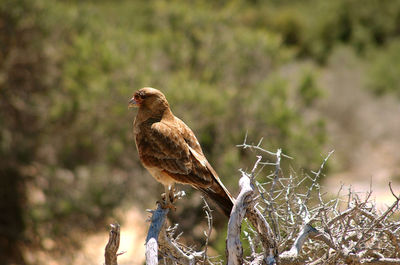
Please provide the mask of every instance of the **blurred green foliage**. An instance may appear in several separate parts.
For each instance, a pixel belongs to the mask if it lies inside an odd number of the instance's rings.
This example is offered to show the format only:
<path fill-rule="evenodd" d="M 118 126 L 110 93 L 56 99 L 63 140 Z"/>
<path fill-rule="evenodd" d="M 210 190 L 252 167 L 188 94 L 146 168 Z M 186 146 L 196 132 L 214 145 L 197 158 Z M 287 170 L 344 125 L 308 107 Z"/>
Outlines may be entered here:
<path fill-rule="evenodd" d="M 369 78 L 367 81 L 367 87 L 371 89 L 374 93 L 378 95 L 382 95 L 387 93 L 396 95 L 400 100 L 400 39 L 392 42 L 388 45 L 387 49 L 374 51 L 369 55 L 369 65 L 368 63 Z"/>
<path fill-rule="evenodd" d="M 284 153 L 295 156 L 298 164 L 293 167 L 314 168 L 320 163 L 320 154 L 326 140 L 324 119 L 318 117 L 310 119 L 306 114 L 322 94 L 315 69 L 305 69 L 298 80 L 289 82 L 281 70 L 286 64 L 306 58 L 322 64 L 336 45 L 351 45 L 361 56 L 368 50 L 389 46 L 388 51 L 378 52 L 373 61 L 371 87 L 379 92 L 398 88 L 397 61 L 392 61 L 398 55 L 399 45 L 393 42 L 400 34 L 400 1 L 355 0 L 255 1 L 98 1 L 2 0 L 0 4 L 0 169 L 2 185 L 11 188 L 3 191 L 10 218 L 1 222 L 2 227 L 16 226 L 11 234 L 0 234 L 5 238 L 13 238 L 5 249 L 14 248 L 17 253 L 9 259 L 23 259 L 15 246 L 22 244 L 43 248 L 42 239 L 58 237 L 60 250 L 63 242 L 79 247 L 79 239 L 73 237 L 74 232 L 90 232 L 103 225 L 116 207 L 131 199 L 144 208 L 149 205 L 148 195 L 157 198 L 151 190 L 158 187 L 142 169 L 138 160 L 131 133 L 134 114 L 127 109 L 127 102 L 131 94 L 140 87 L 151 86 L 163 90 L 170 102 L 174 113 L 185 121 L 196 133 L 208 158 L 229 188 L 236 186 L 237 168 L 252 166 L 253 155 L 237 148 L 247 134 L 254 143 L 264 136 L 264 147 L 271 150 L 283 147 Z"/>

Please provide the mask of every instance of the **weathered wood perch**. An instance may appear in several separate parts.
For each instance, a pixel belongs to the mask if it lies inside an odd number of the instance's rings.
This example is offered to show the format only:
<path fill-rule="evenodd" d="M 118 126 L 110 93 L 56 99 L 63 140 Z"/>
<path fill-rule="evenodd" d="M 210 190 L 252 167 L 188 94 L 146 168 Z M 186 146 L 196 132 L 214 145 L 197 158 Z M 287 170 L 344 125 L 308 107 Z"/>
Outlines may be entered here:
<path fill-rule="evenodd" d="M 147 235 L 146 242 L 146 264 L 150 265 L 154 265 L 158 264 L 158 240 L 160 231 L 163 226 L 165 222 L 166 216 L 169 210 L 170 209 L 163 209 L 159 204 L 157 210 L 153 212 L 151 220 L 151 224 Z"/>
<path fill-rule="evenodd" d="M 183 251 L 178 245 L 172 237 L 168 235 L 166 217 L 169 211 L 168 209 L 163 209 L 159 204 L 157 210 L 151 211 L 152 213 L 151 223 L 146 240 L 146 265 L 153 265 L 158 264 L 158 257 L 160 253 L 162 257 L 163 256 L 168 256 L 172 260 L 178 264 L 186 265 L 194 265 L 198 261 L 203 258 L 203 252 L 196 252 L 192 251 L 188 254 Z"/>
<path fill-rule="evenodd" d="M 234 204 L 228 224 L 226 246 L 227 257 L 228 261 L 228 265 L 239 265 L 243 263 L 243 252 L 242 245 L 240 239 L 242 221 L 247 211 L 247 205 L 250 203 L 251 199 L 252 190 L 250 186 L 250 179 L 243 175 L 239 182 L 240 189 L 240 193 L 237 198 Z"/>
<path fill-rule="evenodd" d="M 254 191 L 249 177 L 246 173 L 242 172 L 242 175 L 239 181 L 240 192 L 234 204 L 228 224 L 227 243 L 226 248 L 228 263 L 234 265 L 243 263 L 243 252 L 240 240 L 240 230 L 243 219 L 245 215 L 257 231 L 260 237 L 263 249 L 264 249 L 264 258 L 268 264 L 274 264 L 275 262 L 276 244 L 274 240 L 274 236 L 271 228 L 263 216 L 254 205 L 253 198 L 254 200 Z"/>

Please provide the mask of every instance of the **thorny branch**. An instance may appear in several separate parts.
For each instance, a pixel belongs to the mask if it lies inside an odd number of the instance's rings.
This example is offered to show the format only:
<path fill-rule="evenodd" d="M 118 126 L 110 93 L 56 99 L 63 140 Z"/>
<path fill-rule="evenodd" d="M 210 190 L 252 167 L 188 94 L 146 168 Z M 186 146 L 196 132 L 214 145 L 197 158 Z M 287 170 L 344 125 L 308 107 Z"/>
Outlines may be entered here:
<path fill-rule="evenodd" d="M 158 264 L 159 259 L 161 256 L 165 264 L 180 264 L 184 265 L 199 264 L 213 264 L 208 256 L 206 252 L 207 251 L 208 241 L 212 231 L 212 225 L 213 221 L 210 207 L 208 205 L 204 199 L 205 206 L 204 207 L 206 214 L 208 225 L 208 232 L 205 233 L 206 239 L 206 244 L 204 250 L 198 252 L 191 248 L 180 243 L 179 238 L 180 235 L 176 236 L 175 235 L 178 225 L 172 227 L 168 227 L 166 217 L 169 209 L 164 209 L 159 205 L 156 211 L 148 211 L 152 214 L 151 223 L 146 241 L 146 264 Z M 180 199 L 185 195 L 184 192 L 179 192 L 175 194 L 175 199 Z"/>
<path fill-rule="evenodd" d="M 212 211 L 209 206 L 207 202 L 204 197 L 202 197 L 204 205 L 204 207 L 203 208 L 206 214 L 208 228 L 207 232 L 203 232 L 206 237 L 206 242 L 204 247 L 203 256 L 203 263 L 204 265 L 207 260 L 208 262 L 208 257 L 207 253 L 209 241 L 210 235 L 211 237 L 212 228 L 213 224 Z"/>
<path fill-rule="evenodd" d="M 241 170 L 240 193 L 235 203 L 229 222 L 227 240 L 227 264 L 234 264 L 338 264 L 400 264 L 400 214 L 399 209 L 400 195 L 388 184 L 395 202 L 381 213 L 370 199 L 371 191 L 361 200 L 359 194 L 349 189 L 347 193 L 343 193 L 343 186 L 339 186 L 337 196 L 331 197 L 321 192 L 320 179 L 323 175 L 323 170 L 333 150 L 324 158 L 317 172 L 311 171 L 310 174 L 298 175 L 291 171 L 285 175 L 281 167 L 281 158 L 291 158 L 278 149 L 275 153 L 261 148 L 262 139 L 257 145 L 247 144 L 247 135 L 240 147 L 260 153 L 251 171 L 247 173 Z M 206 243 L 202 251 L 197 251 L 180 243 L 179 238 L 174 236 L 177 226 L 167 228 L 165 219 L 160 227 L 161 231 L 156 241 L 159 255 L 166 264 L 221 264 L 221 261 L 212 261 L 207 254 L 209 240 L 212 229 L 212 218 L 210 208 L 205 204 L 208 228 L 206 234 Z M 241 241 L 248 241 L 250 254 L 245 257 Z M 249 224 L 243 232 L 244 237 L 240 237 L 242 220 Z M 275 161 L 271 163 L 271 156 Z"/>

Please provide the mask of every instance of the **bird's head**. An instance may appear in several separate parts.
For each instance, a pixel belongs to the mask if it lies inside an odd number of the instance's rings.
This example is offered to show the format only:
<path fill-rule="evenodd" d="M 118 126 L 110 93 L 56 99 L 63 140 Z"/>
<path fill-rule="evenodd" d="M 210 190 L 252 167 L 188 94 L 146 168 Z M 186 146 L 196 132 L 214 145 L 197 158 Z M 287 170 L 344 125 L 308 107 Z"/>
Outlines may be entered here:
<path fill-rule="evenodd" d="M 140 109 L 145 109 L 149 111 L 154 113 L 162 111 L 169 107 L 168 103 L 166 98 L 162 92 L 156 89 L 149 87 L 145 87 L 136 91 L 133 95 L 129 102 L 128 107 L 130 108 L 137 107 Z"/>

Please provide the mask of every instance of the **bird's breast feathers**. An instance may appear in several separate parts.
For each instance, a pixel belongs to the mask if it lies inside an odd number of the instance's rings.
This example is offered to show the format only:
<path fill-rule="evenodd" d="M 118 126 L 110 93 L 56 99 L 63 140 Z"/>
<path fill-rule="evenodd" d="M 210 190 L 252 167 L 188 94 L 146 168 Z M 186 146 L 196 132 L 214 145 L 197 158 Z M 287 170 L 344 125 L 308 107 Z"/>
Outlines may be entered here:
<path fill-rule="evenodd" d="M 157 181 L 161 183 L 165 186 L 168 186 L 176 182 L 177 181 L 164 171 L 157 167 L 149 167 L 145 166 L 148 171 Z"/>

